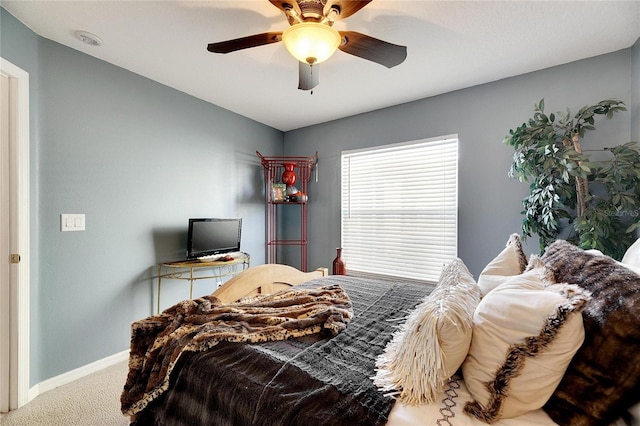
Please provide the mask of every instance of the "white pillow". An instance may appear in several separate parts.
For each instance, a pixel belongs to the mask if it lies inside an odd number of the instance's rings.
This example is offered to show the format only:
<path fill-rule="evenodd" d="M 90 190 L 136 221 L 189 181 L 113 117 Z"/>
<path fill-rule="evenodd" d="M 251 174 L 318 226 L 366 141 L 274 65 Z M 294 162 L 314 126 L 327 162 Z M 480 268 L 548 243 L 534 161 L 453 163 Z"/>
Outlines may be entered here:
<path fill-rule="evenodd" d="M 480 300 L 479 290 L 471 274 L 460 259 L 455 259 L 452 263 L 444 267 L 437 286 L 409 315 L 405 323 L 400 327 L 376 362 L 377 371 L 373 382 L 383 391 L 397 398 L 405 404 L 410 405 L 434 402 L 435 398 L 442 390 L 447 381 L 459 368 L 466 357 L 472 337 L 471 329 L 473 313 Z"/>
<path fill-rule="evenodd" d="M 640 268 L 640 238 L 634 242 L 627 250 L 624 255 L 621 262 L 626 265 L 636 268 Z"/>
<path fill-rule="evenodd" d="M 521 274 L 524 271 L 527 264 L 527 258 L 523 251 L 521 241 L 518 234 L 512 234 L 507 242 L 505 247 L 483 270 L 480 274 L 478 280 L 478 285 L 482 297 L 486 296 L 489 292 L 507 280 L 512 276 Z"/>
<path fill-rule="evenodd" d="M 628 409 L 629 416 L 631 417 L 631 424 L 634 425 L 640 425 L 640 403 L 635 403 L 632 407 Z"/>
<path fill-rule="evenodd" d="M 501 418 L 511 418 L 542 407 L 555 390 L 574 355 L 584 340 L 584 328 L 580 312 L 591 298 L 589 292 L 576 285 L 548 283 L 543 277 L 545 271 L 542 266 L 537 266 L 520 275 L 514 276 L 484 297 L 476 309 L 473 320 L 473 337 L 469 353 L 462 367 L 465 383 L 475 401 L 465 405 L 465 412 L 487 423 L 491 423 Z M 539 259 L 532 259 L 533 266 L 540 265 Z"/>

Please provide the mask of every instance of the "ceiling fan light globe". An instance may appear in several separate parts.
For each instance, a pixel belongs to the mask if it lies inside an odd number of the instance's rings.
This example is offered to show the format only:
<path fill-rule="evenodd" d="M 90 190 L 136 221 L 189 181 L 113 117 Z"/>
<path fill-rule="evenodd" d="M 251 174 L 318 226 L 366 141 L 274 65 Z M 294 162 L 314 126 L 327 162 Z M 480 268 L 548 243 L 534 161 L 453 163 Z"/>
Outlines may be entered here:
<path fill-rule="evenodd" d="M 335 29 L 327 25 L 314 22 L 304 22 L 290 26 L 283 32 L 282 39 L 288 51 L 299 61 L 304 63 L 315 64 L 320 63 L 328 59 L 334 54 L 341 42 L 341 36 Z"/>

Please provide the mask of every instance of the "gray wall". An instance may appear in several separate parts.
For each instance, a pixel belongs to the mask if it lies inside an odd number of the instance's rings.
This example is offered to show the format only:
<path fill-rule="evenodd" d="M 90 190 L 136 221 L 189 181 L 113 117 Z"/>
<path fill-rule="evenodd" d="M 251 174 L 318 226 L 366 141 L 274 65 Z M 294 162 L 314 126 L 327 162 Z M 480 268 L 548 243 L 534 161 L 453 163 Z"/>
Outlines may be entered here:
<path fill-rule="evenodd" d="M 631 106 L 630 110 L 631 116 L 631 139 L 640 143 L 640 39 L 638 39 L 631 50 Z M 640 238 L 640 229 L 638 229 L 634 232 L 636 237 Z"/>
<path fill-rule="evenodd" d="M 574 114 L 581 106 L 616 97 L 631 105 L 631 78 L 634 71 L 637 86 L 638 47 L 621 51 L 434 97 L 285 133 L 285 152 L 289 155 L 310 155 L 317 150 L 319 158 L 319 182 L 310 184 L 309 239 L 310 243 L 309 268 L 329 265 L 340 242 L 340 153 L 345 150 L 452 134 L 459 134 L 459 225 L 458 254 L 476 277 L 491 258 L 501 250 L 511 233 L 520 232 L 522 199 L 528 192 L 528 185 L 507 178 L 513 150 L 501 143 L 505 135 L 530 117 L 535 103 L 544 98 L 547 112 L 564 111 L 568 106 Z M 636 105 L 634 110 L 597 123 L 597 132 L 586 136 L 583 147 L 589 149 L 620 144 L 631 140 L 632 116 L 637 136 L 638 110 Z M 528 239 L 527 253 L 538 252 L 537 239 Z M 398 170 L 398 185 L 402 185 L 402 171 Z M 633 55 L 635 64 L 632 72 L 631 61 Z"/>
<path fill-rule="evenodd" d="M 188 217 L 243 217 L 243 249 L 252 255 L 252 265 L 264 263 L 264 204 L 261 167 L 255 151 L 268 155 L 282 155 L 282 132 L 197 99 L 34 34 L 2 9 L 2 56 L 30 73 L 32 251 L 31 258 L 31 353 L 30 379 L 31 385 L 129 348 L 130 322 L 155 312 L 155 263 L 183 257 L 186 246 L 186 226 Z M 163 286 L 162 298 L 164 307 L 188 297 L 188 282 L 168 281 Z M 85 213 L 86 232 L 60 232 L 60 213 Z M 197 283 L 194 295 L 209 294 L 216 284 L 210 280 Z"/>
<path fill-rule="evenodd" d="M 630 109 L 632 116 L 632 131 L 631 129 L 632 140 L 640 142 L 640 39 L 637 40 L 631 50 L 631 97 L 631 109 Z"/>

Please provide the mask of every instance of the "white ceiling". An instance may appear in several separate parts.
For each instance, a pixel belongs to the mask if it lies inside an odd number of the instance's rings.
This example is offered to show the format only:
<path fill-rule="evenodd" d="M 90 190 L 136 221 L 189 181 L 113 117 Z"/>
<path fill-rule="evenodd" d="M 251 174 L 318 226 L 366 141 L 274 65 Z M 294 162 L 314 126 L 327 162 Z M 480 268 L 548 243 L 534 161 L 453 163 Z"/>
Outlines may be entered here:
<path fill-rule="evenodd" d="M 0 0 L 4 8 L 39 35 L 78 50 L 283 131 L 294 129 L 472 86 L 630 47 L 640 36 L 640 1 L 399 1 L 375 0 L 357 13 L 335 24 L 335 29 L 356 31 L 393 43 L 407 46 L 408 56 L 405 62 L 391 69 L 339 51 L 320 67 L 320 83 L 311 94 L 297 89 L 298 67 L 281 42 L 222 55 L 210 53 L 205 49 L 209 43 L 270 31 L 283 31 L 288 25 L 284 14 L 266 0 L 236 1 L 130 1 Z M 87 46 L 73 36 L 78 29 L 100 36 L 103 46 Z"/>

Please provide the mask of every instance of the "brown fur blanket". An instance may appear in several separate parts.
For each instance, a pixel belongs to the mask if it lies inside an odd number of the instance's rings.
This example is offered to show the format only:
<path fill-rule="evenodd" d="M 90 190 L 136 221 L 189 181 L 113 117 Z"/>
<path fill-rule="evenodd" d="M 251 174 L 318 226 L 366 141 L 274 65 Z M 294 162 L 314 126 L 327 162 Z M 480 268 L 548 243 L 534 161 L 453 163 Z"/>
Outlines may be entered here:
<path fill-rule="evenodd" d="M 194 352 L 207 350 L 222 341 L 235 342 L 262 342 L 280 340 L 314 334 L 326 329 L 335 336 L 345 329 L 353 314 L 351 302 L 348 296 L 340 286 L 333 285 L 314 289 L 289 289 L 272 294 L 230 304 L 222 304 L 215 296 L 207 296 L 193 300 L 185 300 L 157 315 L 132 323 L 131 345 L 128 375 L 121 398 L 121 411 L 127 415 L 133 415 L 146 407 L 148 403 L 168 389 L 170 373 L 183 352 L 188 351 Z"/>

